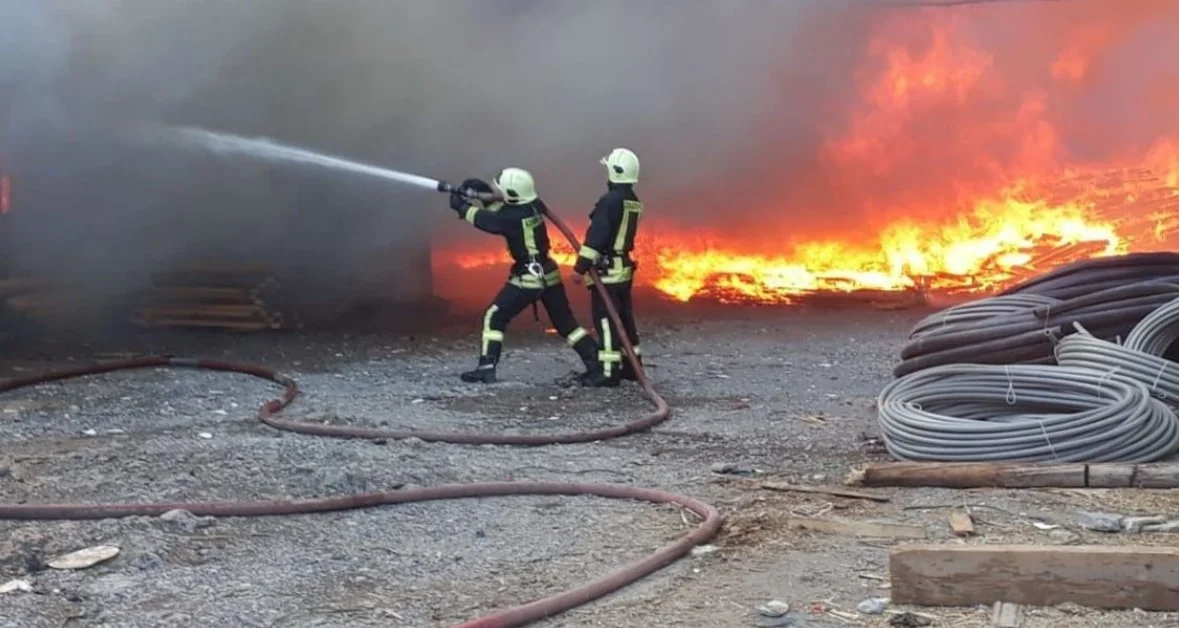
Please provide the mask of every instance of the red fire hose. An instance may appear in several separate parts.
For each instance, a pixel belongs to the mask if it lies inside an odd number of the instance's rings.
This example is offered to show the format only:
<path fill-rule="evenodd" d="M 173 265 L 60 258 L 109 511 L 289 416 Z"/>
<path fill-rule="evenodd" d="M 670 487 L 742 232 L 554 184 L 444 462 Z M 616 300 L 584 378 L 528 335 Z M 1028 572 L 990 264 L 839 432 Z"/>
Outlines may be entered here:
<path fill-rule="evenodd" d="M 682 495 L 656 490 L 605 484 L 543 482 L 502 482 L 443 485 L 425 488 L 298 500 L 273 500 L 127 504 L 0 504 L 0 519 L 43 520 L 77 520 L 159 515 L 174 509 L 183 509 L 199 516 L 248 517 L 316 513 L 431 500 L 530 495 L 588 495 L 674 505 L 690 510 L 704 520 L 697 528 L 653 554 L 608 575 L 565 592 L 465 622 L 456 628 L 513 628 L 567 611 L 620 589 L 674 562 L 719 533 L 724 518 L 714 507 Z M 276 429 L 314 435 L 335 437 L 400 439 L 414 437 L 429 441 L 468 444 L 540 445 L 597 441 L 646 430 L 668 419 L 671 410 L 664 399 L 656 392 L 636 358 L 612 301 L 593 270 L 594 285 L 604 299 L 626 353 L 646 395 L 657 406 L 654 412 L 635 422 L 617 427 L 585 432 L 550 435 L 508 435 L 384 430 L 349 426 L 333 426 L 281 419 L 276 415 L 292 403 L 299 391 L 294 380 L 261 366 L 212 360 L 156 356 L 101 364 L 0 381 L 0 393 L 43 383 L 122 370 L 163 367 L 183 367 L 242 373 L 272 381 L 284 387 L 284 394 L 263 404 L 256 415 L 260 421 Z M 577 250 L 580 246 L 568 227 L 555 216 L 548 216 Z"/>

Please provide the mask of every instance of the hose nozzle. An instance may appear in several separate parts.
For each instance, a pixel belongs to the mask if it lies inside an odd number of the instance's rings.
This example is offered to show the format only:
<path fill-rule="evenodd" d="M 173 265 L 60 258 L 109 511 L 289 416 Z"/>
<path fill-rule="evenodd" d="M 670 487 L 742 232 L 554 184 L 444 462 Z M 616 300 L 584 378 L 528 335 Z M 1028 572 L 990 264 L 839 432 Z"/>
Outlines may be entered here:
<path fill-rule="evenodd" d="M 493 193 L 478 192 L 469 188 L 453 185 L 444 181 L 439 181 L 437 187 L 437 192 L 455 194 L 471 201 L 496 202 L 504 200 L 499 194 Z"/>

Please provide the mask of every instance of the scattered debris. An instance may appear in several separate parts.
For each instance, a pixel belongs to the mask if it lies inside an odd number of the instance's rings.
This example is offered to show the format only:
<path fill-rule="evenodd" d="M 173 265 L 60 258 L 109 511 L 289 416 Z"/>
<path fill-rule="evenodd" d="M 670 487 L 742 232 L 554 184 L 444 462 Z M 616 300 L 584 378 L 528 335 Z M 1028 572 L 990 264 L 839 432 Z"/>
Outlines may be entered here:
<path fill-rule="evenodd" d="M 757 611 L 762 615 L 768 617 L 779 617 L 788 613 L 790 609 L 790 605 L 786 602 L 774 599 L 757 607 Z"/>
<path fill-rule="evenodd" d="M 34 592 L 31 583 L 27 580 L 15 579 L 0 585 L 0 594 L 4 594 L 16 592 Z"/>
<path fill-rule="evenodd" d="M 950 528 L 954 535 L 961 537 L 972 536 L 975 532 L 973 520 L 966 511 L 955 511 L 950 514 L 949 519 Z"/>
<path fill-rule="evenodd" d="M 752 469 L 745 469 L 733 463 L 716 463 L 711 466 L 711 472 L 716 474 L 735 475 L 749 477 L 756 474 L 758 470 Z"/>
<path fill-rule="evenodd" d="M 787 520 L 789 526 L 813 531 L 862 537 L 885 538 L 922 539 L 928 538 L 925 528 L 918 526 L 849 520 L 825 519 L 818 519 L 799 517 L 791 517 Z"/>
<path fill-rule="evenodd" d="M 831 488 L 775 483 L 762 483 L 761 488 L 768 490 L 783 492 L 792 492 L 816 494 L 821 494 L 839 497 L 868 500 L 878 502 L 889 502 L 890 498 L 882 496 L 866 493 L 837 488 Z"/>
<path fill-rule="evenodd" d="M 887 598 L 869 598 L 858 603 L 856 609 L 861 613 L 869 615 L 880 615 L 884 613 L 889 601 Z"/>
<path fill-rule="evenodd" d="M 924 628 L 933 624 L 933 618 L 925 615 L 909 612 L 905 612 L 892 616 L 889 621 L 889 625 L 895 628 Z"/>
<path fill-rule="evenodd" d="M 87 548 L 59 556 L 47 562 L 47 566 L 54 569 L 69 570 L 85 569 L 111 559 L 118 555 L 120 551 L 118 547 L 106 545 L 101 545 Z"/>
<path fill-rule="evenodd" d="M 1081 512 L 1078 518 L 1078 522 L 1080 526 L 1091 531 L 1106 532 L 1118 532 L 1122 531 L 1123 521 L 1124 517 L 1118 514 L 1098 512 Z"/>
<path fill-rule="evenodd" d="M 1014 604 L 1003 602 L 996 602 L 993 607 L 992 618 L 992 622 L 993 628 L 1020 628 L 1023 621 L 1023 607 L 1018 604 Z"/>
<path fill-rule="evenodd" d="M 1062 545 L 1069 545 L 1079 543 L 1081 539 L 1080 535 L 1067 529 L 1059 528 L 1055 528 L 1050 531 L 1047 537 L 1055 543 Z"/>
<path fill-rule="evenodd" d="M 1146 525 L 1141 529 L 1145 532 L 1179 533 L 1179 520 L 1175 520 L 1155 525 Z"/>
<path fill-rule="evenodd" d="M 1122 530 L 1129 533 L 1137 533 L 1142 531 L 1145 526 L 1152 526 L 1167 523 L 1167 518 L 1160 516 L 1127 516 L 1122 521 Z"/>

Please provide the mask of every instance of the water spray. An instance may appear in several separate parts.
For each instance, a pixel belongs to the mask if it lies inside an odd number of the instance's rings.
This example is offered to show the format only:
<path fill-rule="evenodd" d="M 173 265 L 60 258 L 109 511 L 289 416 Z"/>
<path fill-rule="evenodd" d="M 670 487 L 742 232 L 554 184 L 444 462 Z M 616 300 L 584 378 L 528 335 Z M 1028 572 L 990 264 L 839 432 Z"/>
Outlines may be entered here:
<path fill-rule="evenodd" d="M 498 195 L 479 192 L 439 180 L 333 156 L 279 143 L 268 138 L 261 137 L 249 138 L 192 127 L 167 127 L 143 124 L 134 127 L 131 133 L 137 139 L 146 143 L 179 146 L 199 146 L 220 154 L 231 154 L 275 161 L 286 161 L 357 173 L 406 184 L 443 193 L 456 194 L 468 199 L 489 202 L 499 200 Z"/>

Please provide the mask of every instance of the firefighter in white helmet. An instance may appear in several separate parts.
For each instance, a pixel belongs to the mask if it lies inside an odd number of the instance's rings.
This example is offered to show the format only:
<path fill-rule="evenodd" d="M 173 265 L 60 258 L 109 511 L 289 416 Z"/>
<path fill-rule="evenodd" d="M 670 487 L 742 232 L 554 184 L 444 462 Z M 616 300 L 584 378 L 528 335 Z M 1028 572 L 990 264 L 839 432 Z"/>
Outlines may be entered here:
<path fill-rule="evenodd" d="M 632 287 L 637 265 L 631 256 L 643 207 L 633 188 L 639 179 L 639 160 L 635 153 L 625 148 L 616 148 L 599 161 L 606 169 L 608 189 L 597 201 L 590 215 L 590 223 L 574 267 L 573 282 L 582 284 L 584 275 L 592 268 L 596 268 L 603 284 L 613 301 L 636 355 L 641 362 L 641 349 L 632 305 Z M 591 309 L 600 344 L 599 357 L 608 386 L 618 385 L 620 379 L 635 380 L 637 376 L 628 362 L 624 361 L 621 344 L 602 298 L 596 290 L 591 290 Z"/>
<path fill-rule="evenodd" d="M 550 246 L 544 215 L 548 210 L 537 194 L 532 175 L 521 168 L 506 168 L 488 184 L 480 179 L 467 179 L 459 187 L 482 193 L 497 192 L 505 201 L 485 204 L 473 202 L 456 192 L 451 195 L 451 207 L 462 218 L 482 231 L 504 237 L 513 262 L 507 281 L 483 315 L 480 357 L 476 368 L 461 375 L 463 381 L 474 383 L 492 383 L 496 381 L 496 368 L 501 356 L 505 330 L 510 322 L 529 305 L 543 304 L 553 326 L 581 358 L 587 369 L 579 378 L 582 385 L 599 386 L 607 381 L 602 374 L 597 343 L 591 335 L 577 323 L 562 282 L 560 268 L 550 257 Z"/>

